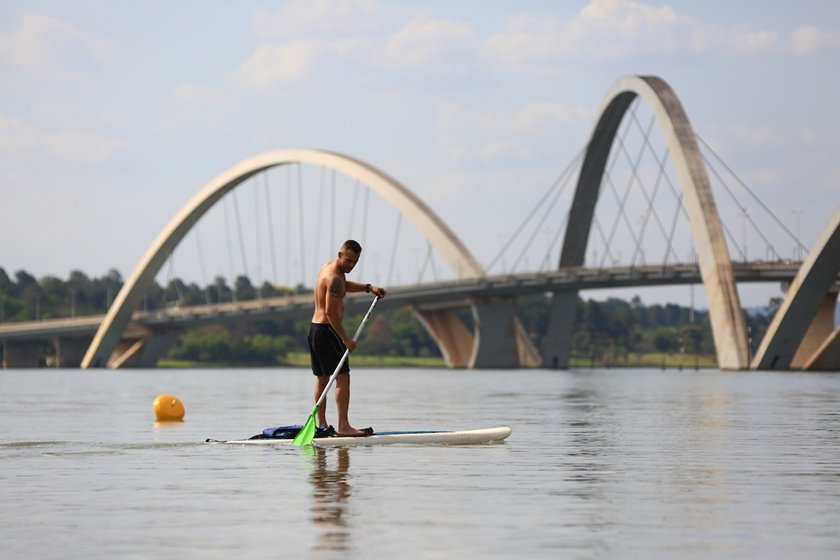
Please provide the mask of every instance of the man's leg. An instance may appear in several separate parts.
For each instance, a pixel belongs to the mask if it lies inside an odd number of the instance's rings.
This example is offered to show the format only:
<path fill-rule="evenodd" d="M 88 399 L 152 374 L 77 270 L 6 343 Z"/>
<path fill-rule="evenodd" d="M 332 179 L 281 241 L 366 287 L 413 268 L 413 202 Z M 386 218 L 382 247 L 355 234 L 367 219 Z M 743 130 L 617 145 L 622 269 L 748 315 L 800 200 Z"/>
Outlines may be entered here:
<path fill-rule="evenodd" d="M 322 375 L 316 376 L 316 381 L 314 395 L 314 403 L 318 400 L 329 382 L 330 376 Z M 326 410 L 327 400 L 326 398 L 317 411 L 317 427 L 325 427 L 329 426 L 326 420 Z"/>
<path fill-rule="evenodd" d="M 350 397 L 350 377 L 349 373 L 341 373 L 337 376 L 336 383 L 336 401 L 338 417 L 338 424 L 336 428 L 338 434 L 346 436 L 358 436 L 365 435 L 363 431 L 354 428 L 350 425 L 348 417 Z"/>

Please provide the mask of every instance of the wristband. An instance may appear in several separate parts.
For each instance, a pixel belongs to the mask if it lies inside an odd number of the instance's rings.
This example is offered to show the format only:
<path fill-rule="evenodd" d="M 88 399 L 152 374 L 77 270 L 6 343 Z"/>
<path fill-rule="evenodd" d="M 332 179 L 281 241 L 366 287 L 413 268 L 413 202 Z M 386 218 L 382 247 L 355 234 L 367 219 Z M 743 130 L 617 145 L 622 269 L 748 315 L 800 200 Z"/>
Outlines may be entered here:
<path fill-rule="evenodd" d="M 367 283 L 369 284 L 366 284 L 366 292 L 369 293 L 371 292 L 371 284 Z"/>

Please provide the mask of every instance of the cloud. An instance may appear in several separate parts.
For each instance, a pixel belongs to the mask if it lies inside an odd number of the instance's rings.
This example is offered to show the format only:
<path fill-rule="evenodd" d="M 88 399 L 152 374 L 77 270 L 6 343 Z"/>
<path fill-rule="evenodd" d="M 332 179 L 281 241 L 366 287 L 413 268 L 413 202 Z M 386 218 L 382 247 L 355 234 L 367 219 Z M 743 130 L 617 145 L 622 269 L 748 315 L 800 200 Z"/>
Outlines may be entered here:
<path fill-rule="evenodd" d="M 74 130 L 62 130 L 48 133 L 44 135 L 44 146 L 49 154 L 57 160 L 80 165 L 93 166 L 99 165 L 107 161 L 125 145 L 124 141 L 94 132 Z"/>
<path fill-rule="evenodd" d="M 432 65 L 449 64 L 454 59 L 462 60 L 471 58 L 476 46 L 475 34 L 472 26 L 466 23 L 436 19 L 425 16 L 418 16 L 388 38 L 383 47 L 377 54 L 378 61 L 385 66 L 404 68 L 416 68 Z"/>
<path fill-rule="evenodd" d="M 10 117 L 0 114 L 0 154 L 18 154 L 35 148 L 37 145 L 32 129 L 21 119 Z"/>
<path fill-rule="evenodd" d="M 590 121 L 593 117 L 592 111 L 587 108 L 570 105 L 560 102 L 535 102 L 526 105 L 510 115 L 491 113 L 481 118 L 487 128 L 495 129 L 505 134 L 514 135 L 535 135 L 559 130 L 565 124 L 571 122 Z"/>
<path fill-rule="evenodd" d="M 840 33 L 836 32 L 826 32 L 814 26 L 807 25 L 798 27 L 791 33 L 790 42 L 790 49 L 797 54 L 809 54 L 823 50 L 840 50 Z"/>
<path fill-rule="evenodd" d="M 588 4 L 572 19 L 546 17 L 518 16 L 511 19 L 506 30 L 491 36 L 485 41 L 485 49 L 489 56 L 500 61 L 510 63 L 568 58 L 591 55 L 610 58 L 619 58 L 639 53 L 670 52 L 677 48 L 685 31 L 694 24 L 688 17 L 678 15 L 670 6 L 656 7 L 626 0 L 594 0 Z"/>
<path fill-rule="evenodd" d="M 0 59 L 10 65 L 37 74 L 47 74 L 53 77 L 76 78 L 84 76 L 103 62 L 106 54 L 106 48 L 103 42 L 91 37 L 72 25 L 54 17 L 35 14 L 28 14 L 20 17 L 15 28 L 9 33 L 0 33 Z"/>
<path fill-rule="evenodd" d="M 536 135 L 554 131 L 565 124 L 591 120 L 593 116 L 591 109 L 559 102 L 534 102 L 525 105 L 511 112 L 475 112 L 466 107 L 449 105 L 438 111 L 437 128 L 440 133 L 447 134 L 460 130 L 477 130 L 479 135 L 521 136 Z"/>
<path fill-rule="evenodd" d="M 720 128 L 724 132 L 723 137 L 728 138 L 733 146 L 748 146 L 754 148 L 767 148 L 782 145 L 785 139 L 777 130 L 766 125 L 762 126 L 750 125 L 728 125 Z"/>
<path fill-rule="evenodd" d="M 358 32 L 375 28 L 381 9 L 375 0 L 294 0 L 273 11 L 258 10 L 254 17 L 254 24 L 259 36 L 265 38 L 295 38 L 336 34 L 345 34 L 347 29 L 353 29 Z"/>
<path fill-rule="evenodd" d="M 593 117 L 591 109 L 558 102 L 533 102 L 525 105 L 511 112 L 489 111 L 476 112 L 467 107 L 450 105 L 440 109 L 436 121 L 436 132 L 448 147 L 448 155 L 457 160 L 497 161 L 501 158 L 510 161 L 524 161 L 533 158 L 545 143 L 545 138 L 555 136 L 570 125 L 576 126 L 591 121 Z"/>
<path fill-rule="evenodd" d="M 309 71 L 323 49 L 313 42 L 294 41 L 283 45 L 275 45 L 267 44 L 259 46 L 251 57 L 241 68 L 237 77 L 240 82 L 257 90 L 270 91 L 279 85 L 287 84 L 302 81 Z"/>
<path fill-rule="evenodd" d="M 476 159 L 483 161 L 514 160 L 524 160 L 532 158 L 534 155 L 533 151 L 528 148 L 521 143 L 510 141 L 497 141 L 488 143 L 478 147 L 472 155 Z"/>
<path fill-rule="evenodd" d="M 172 96 L 173 100 L 183 103 L 194 104 L 206 104 L 218 101 L 220 96 L 217 90 L 205 85 L 188 82 L 175 85 L 172 91 Z"/>
<path fill-rule="evenodd" d="M 469 24 L 418 16 L 389 35 L 380 36 L 375 33 L 369 35 L 349 34 L 345 36 L 323 37 L 315 35 L 305 39 L 296 38 L 280 43 L 265 43 L 257 47 L 252 56 L 241 66 L 236 78 L 239 84 L 264 92 L 272 92 L 305 80 L 317 72 L 329 67 L 334 76 L 352 68 L 356 77 L 375 76 L 378 71 L 421 71 L 425 73 L 442 74 L 463 66 L 474 57 L 477 47 L 474 31 Z"/>
<path fill-rule="evenodd" d="M 821 30 L 811 26 L 798 27 L 786 42 L 777 32 L 752 28 L 746 24 L 728 27 L 708 23 L 685 16 L 668 6 L 656 6 L 630 0 L 592 0 L 571 19 L 518 16 L 510 19 L 505 30 L 487 38 L 484 44 L 485 54 L 493 60 L 507 64 L 537 63 L 584 57 L 619 59 L 648 54 L 697 53 L 721 53 L 747 55 L 767 52 L 771 53 L 788 51 L 803 54 L 826 48 L 840 49 L 840 34 Z"/>
<path fill-rule="evenodd" d="M 159 134 L 169 137 L 174 134 L 194 134 L 201 130 L 200 134 L 212 134 L 224 129 L 230 118 L 230 112 L 223 109 L 226 100 L 222 92 L 207 85 L 191 82 L 184 82 L 176 85 L 170 90 L 169 101 L 161 111 L 154 127 Z"/>
<path fill-rule="evenodd" d="M 125 145 L 125 141 L 95 132 L 68 129 L 49 131 L 40 131 L 21 119 L 0 115 L 0 156 L 7 156 L 17 159 L 22 158 L 40 158 L 80 165 L 100 165 L 108 160 Z"/>

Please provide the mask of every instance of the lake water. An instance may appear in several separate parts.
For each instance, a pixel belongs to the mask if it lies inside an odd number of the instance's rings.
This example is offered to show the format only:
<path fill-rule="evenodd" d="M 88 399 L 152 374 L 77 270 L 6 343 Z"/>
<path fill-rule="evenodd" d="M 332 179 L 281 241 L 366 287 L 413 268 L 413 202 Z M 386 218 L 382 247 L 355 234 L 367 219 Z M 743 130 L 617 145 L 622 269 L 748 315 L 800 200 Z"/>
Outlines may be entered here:
<path fill-rule="evenodd" d="M 311 410 L 312 375 L 301 369 L 262 370 L 0 371 L 0 558 L 19 558 L 579 558 L 836 558 L 840 541 L 840 374 L 696 371 L 692 370 L 468 371 L 354 368 L 351 422 L 381 430 L 478 428 L 509 424 L 514 431 L 505 443 L 474 446 L 388 446 L 304 451 L 291 447 L 210 445 L 205 438 L 240 439 L 273 425 L 303 423 Z M 184 423 L 155 424 L 151 407 L 156 394 L 178 395 L 187 409 Z"/>

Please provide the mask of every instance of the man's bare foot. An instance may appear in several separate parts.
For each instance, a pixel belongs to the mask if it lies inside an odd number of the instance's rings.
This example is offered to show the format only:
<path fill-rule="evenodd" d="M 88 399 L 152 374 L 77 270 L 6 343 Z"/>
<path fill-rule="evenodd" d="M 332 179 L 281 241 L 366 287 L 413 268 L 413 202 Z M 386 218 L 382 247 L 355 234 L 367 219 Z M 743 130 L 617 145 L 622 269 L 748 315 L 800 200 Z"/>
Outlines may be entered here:
<path fill-rule="evenodd" d="M 373 429 L 369 427 L 362 430 L 360 430 L 349 426 L 339 430 L 336 433 L 337 436 L 342 437 L 364 437 L 368 436 L 373 435 L 374 431 Z"/>

